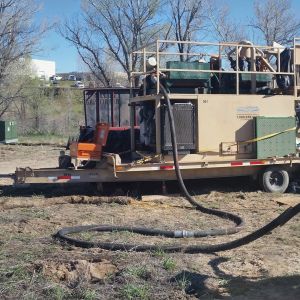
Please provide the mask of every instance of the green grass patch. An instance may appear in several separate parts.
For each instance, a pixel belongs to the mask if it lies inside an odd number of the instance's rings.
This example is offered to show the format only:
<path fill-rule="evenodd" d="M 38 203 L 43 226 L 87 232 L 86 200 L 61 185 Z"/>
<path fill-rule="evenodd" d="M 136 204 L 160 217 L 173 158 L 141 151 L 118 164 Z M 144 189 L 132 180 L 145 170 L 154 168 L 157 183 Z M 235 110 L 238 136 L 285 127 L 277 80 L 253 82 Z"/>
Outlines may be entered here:
<path fill-rule="evenodd" d="M 96 291 L 91 289 L 87 289 L 86 291 L 85 289 L 83 296 L 84 296 L 84 300 L 96 300 L 98 297 Z"/>
<path fill-rule="evenodd" d="M 139 278 L 146 280 L 150 278 L 151 277 L 151 273 L 147 268 L 146 266 L 138 266 L 136 267 L 131 267 L 126 269 L 125 273 L 129 275 L 134 277 Z"/>
<path fill-rule="evenodd" d="M 168 271 L 173 271 L 175 269 L 176 265 L 176 264 L 175 260 L 170 257 L 168 257 L 164 259 L 163 262 L 163 268 Z"/>
<path fill-rule="evenodd" d="M 187 277 L 188 276 L 184 275 L 182 277 L 176 280 L 176 282 L 180 290 L 184 291 L 186 290 L 189 285 L 190 287 L 191 282 L 190 281 Z"/>
<path fill-rule="evenodd" d="M 166 254 L 163 249 L 158 248 L 158 249 L 152 252 L 152 255 L 155 257 L 162 258 L 166 256 Z"/>
<path fill-rule="evenodd" d="M 149 299 L 149 288 L 145 285 L 129 284 L 125 284 L 121 290 L 121 296 L 123 299 L 130 300 L 137 299 L 144 300 Z"/>
<path fill-rule="evenodd" d="M 11 281 L 15 281 L 26 280 L 30 278 L 30 273 L 27 268 L 26 266 L 18 265 L 16 266 L 6 268 L 8 269 L 3 269 L 0 271 L 2 275 L 4 275 L 7 279 L 8 277 Z"/>
<path fill-rule="evenodd" d="M 70 297 L 70 293 L 64 288 L 59 285 L 55 285 L 46 290 L 46 294 L 50 299 L 57 300 L 69 299 Z"/>

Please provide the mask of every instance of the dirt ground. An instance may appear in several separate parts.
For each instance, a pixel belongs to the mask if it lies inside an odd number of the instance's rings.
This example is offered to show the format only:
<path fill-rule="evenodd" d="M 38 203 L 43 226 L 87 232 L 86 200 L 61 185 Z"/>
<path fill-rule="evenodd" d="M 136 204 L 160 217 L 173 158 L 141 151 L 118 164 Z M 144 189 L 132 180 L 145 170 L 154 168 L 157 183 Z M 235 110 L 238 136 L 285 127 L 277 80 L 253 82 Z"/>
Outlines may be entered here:
<path fill-rule="evenodd" d="M 138 225 L 158 228 L 186 230 L 210 228 L 231 223 L 195 211 L 182 197 L 176 196 L 153 197 L 161 192 L 161 187 L 158 183 L 142 184 L 142 202 L 130 196 L 129 185 L 111 186 L 111 196 L 98 196 L 93 185 L 41 185 L 20 189 L 14 188 L 10 179 L 0 178 L 0 299 L 181 299 L 300 299 L 300 216 L 298 215 L 287 224 L 255 242 L 234 250 L 219 253 L 203 254 L 166 253 L 161 250 L 143 253 L 117 251 L 113 252 L 99 249 L 82 249 L 60 243 L 51 237 L 61 228 L 69 226 L 95 224 Z M 159 237 L 146 237 L 128 232 L 106 234 L 84 233 L 79 236 L 83 239 L 107 241 L 161 244 L 171 245 L 181 243 L 185 245 L 206 243 L 213 244 L 230 240 L 243 236 L 269 221 L 288 207 L 277 202 L 283 195 L 267 194 L 257 190 L 253 183 L 246 179 L 206 180 L 188 182 L 188 188 L 198 201 L 209 207 L 217 208 L 239 214 L 245 219 L 246 225 L 243 231 L 233 236 L 201 238 L 170 239 Z M 0 174 L 12 173 L 17 166 L 45 167 L 53 167 L 57 165 L 58 147 L 46 146 L 10 146 L 0 145 Z M 178 192 L 175 184 L 168 184 L 168 191 L 173 194 Z M 286 194 L 285 198 L 299 196 Z"/>

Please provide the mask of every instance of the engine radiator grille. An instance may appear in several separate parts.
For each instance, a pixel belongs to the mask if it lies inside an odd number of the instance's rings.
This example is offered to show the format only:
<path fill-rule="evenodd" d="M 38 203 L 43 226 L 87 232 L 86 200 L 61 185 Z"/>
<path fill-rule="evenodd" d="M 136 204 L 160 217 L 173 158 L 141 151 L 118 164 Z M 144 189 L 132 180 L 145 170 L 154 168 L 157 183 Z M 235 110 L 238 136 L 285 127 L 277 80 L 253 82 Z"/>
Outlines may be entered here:
<path fill-rule="evenodd" d="M 173 103 L 172 107 L 174 118 L 176 134 L 178 151 L 188 151 L 195 150 L 195 109 L 193 103 Z M 166 106 L 162 106 L 162 115 L 161 113 L 162 121 L 162 135 L 161 133 L 162 141 L 162 151 L 171 151 L 172 149 L 170 128 L 169 123 L 169 119 Z"/>

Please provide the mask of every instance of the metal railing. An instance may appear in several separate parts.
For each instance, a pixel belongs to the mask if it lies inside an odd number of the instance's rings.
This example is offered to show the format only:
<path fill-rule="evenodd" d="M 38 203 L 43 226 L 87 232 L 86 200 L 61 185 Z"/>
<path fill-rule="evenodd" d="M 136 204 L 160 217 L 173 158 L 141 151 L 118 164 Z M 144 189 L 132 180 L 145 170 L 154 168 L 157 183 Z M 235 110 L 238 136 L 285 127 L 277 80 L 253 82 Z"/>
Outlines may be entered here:
<path fill-rule="evenodd" d="M 220 80 L 222 74 L 236 74 L 235 85 L 235 94 L 240 95 L 240 74 L 251 74 L 251 93 L 255 93 L 256 87 L 256 80 L 254 75 L 260 74 L 267 75 L 272 75 L 273 80 L 276 75 L 283 75 L 293 77 L 294 87 L 294 95 L 297 96 L 297 78 L 296 73 L 298 69 L 294 66 L 293 71 L 285 72 L 280 69 L 281 59 L 280 55 L 283 49 L 283 46 L 266 46 L 254 45 L 250 43 L 246 44 L 236 43 L 222 43 L 200 42 L 185 41 L 163 40 L 158 40 L 138 49 L 131 54 L 131 62 L 133 57 L 138 63 L 138 72 L 132 64 L 131 79 L 131 86 L 134 87 L 138 77 L 145 76 L 151 73 L 156 73 L 156 93 L 159 94 L 160 74 L 173 71 L 176 72 L 189 72 L 202 73 L 217 74 Z M 187 59 L 197 57 L 201 58 L 206 57 L 213 57 L 217 59 L 219 63 L 219 69 L 202 70 L 178 69 L 164 67 L 167 57 L 175 56 L 180 60 L 181 55 Z M 249 59 L 250 71 L 239 70 L 240 51 L 248 51 L 250 55 Z M 295 38 L 293 47 L 291 49 L 293 52 L 293 62 L 297 64 L 298 60 L 296 48 L 298 46 L 300 52 L 300 38 Z M 157 64 L 155 68 L 150 71 L 147 70 L 147 59 L 155 56 Z M 200 51 L 181 52 L 173 50 L 180 44 L 191 49 L 196 48 Z M 264 64 L 264 70 L 256 71 L 256 57 L 260 57 Z M 229 66 L 229 56 L 235 58 L 236 66 L 235 70 Z M 272 57 L 276 59 L 275 66 L 270 60 Z M 227 69 L 224 69 L 224 58 L 228 65 Z M 146 95 L 145 84 L 144 85 L 144 95 Z M 210 53 L 214 49 L 217 53 Z M 208 48 L 208 51 L 203 51 L 203 49 Z M 298 66 L 300 67 L 300 61 Z M 161 50 L 165 48 L 166 50 Z"/>

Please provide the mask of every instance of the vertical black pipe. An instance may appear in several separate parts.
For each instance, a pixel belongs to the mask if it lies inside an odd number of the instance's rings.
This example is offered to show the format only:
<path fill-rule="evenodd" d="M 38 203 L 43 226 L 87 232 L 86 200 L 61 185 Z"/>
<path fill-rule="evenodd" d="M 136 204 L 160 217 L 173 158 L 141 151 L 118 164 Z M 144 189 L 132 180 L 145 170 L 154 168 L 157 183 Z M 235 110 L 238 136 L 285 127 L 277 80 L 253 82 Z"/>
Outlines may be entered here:
<path fill-rule="evenodd" d="M 105 93 L 106 98 L 104 99 L 106 99 L 107 109 L 107 119 L 108 117 L 107 122 L 108 123 L 111 125 L 110 114 L 110 95 L 108 90 L 106 90 Z"/>
<path fill-rule="evenodd" d="M 99 123 L 100 122 L 99 111 L 99 90 L 95 91 L 94 94 L 96 91 L 96 123 Z"/>
<path fill-rule="evenodd" d="M 114 127 L 114 102 L 113 104 L 114 100 L 114 90 L 111 90 L 111 126 Z"/>
<path fill-rule="evenodd" d="M 118 94 L 118 102 L 119 100 L 118 105 L 119 114 L 118 117 L 118 123 L 119 125 L 117 126 L 121 127 L 121 94 L 119 89 Z"/>
<path fill-rule="evenodd" d="M 84 110 L 85 122 L 85 126 L 88 126 L 87 122 L 87 118 L 86 105 L 86 92 L 88 91 L 83 91 L 84 106 Z"/>

